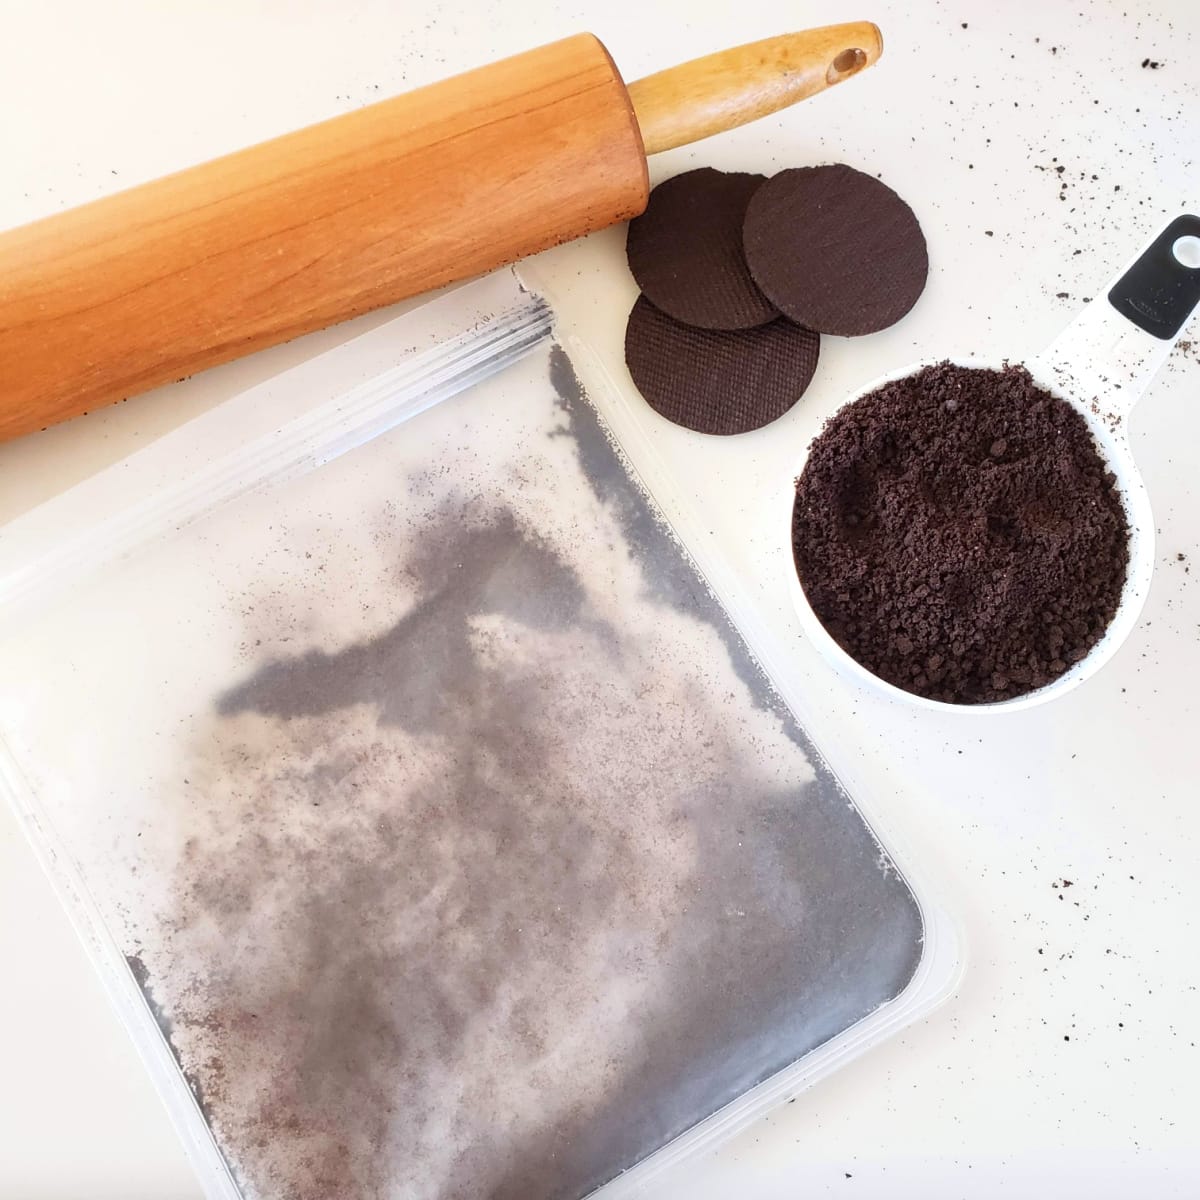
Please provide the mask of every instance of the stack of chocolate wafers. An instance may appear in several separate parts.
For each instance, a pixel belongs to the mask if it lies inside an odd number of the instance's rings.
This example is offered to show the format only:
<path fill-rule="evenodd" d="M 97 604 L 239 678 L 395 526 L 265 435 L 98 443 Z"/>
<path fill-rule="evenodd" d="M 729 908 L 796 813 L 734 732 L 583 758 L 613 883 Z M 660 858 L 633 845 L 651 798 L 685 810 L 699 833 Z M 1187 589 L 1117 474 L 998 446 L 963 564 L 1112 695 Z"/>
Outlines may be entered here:
<path fill-rule="evenodd" d="M 910 207 L 881 181 L 841 164 L 785 170 L 772 177 L 702 168 L 669 179 L 653 190 L 645 213 L 630 223 L 627 245 L 629 266 L 642 292 L 630 313 L 625 342 L 626 360 L 634 382 L 652 407 L 669 420 L 699 432 L 729 435 L 756 429 L 785 414 L 803 394 L 816 371 L 821 333 L 853 337 L 883 329 L 906 315 L 924 288 L 928 267 L 925 239 Z"/>

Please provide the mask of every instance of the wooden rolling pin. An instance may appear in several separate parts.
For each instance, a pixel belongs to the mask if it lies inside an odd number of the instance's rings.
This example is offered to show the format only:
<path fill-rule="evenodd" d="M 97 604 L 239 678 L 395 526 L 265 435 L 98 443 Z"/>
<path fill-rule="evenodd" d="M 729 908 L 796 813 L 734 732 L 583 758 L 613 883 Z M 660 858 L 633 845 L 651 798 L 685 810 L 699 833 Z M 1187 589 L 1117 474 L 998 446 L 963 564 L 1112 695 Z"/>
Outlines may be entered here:
<path fill-rule="evenodd" d="M 819 28 L 743 46 L 625 85 L 604 46 L 592 35 L 576 36 L 327 121 L 0 235 L 0 440 L 12 438 L 310 331 L 504 264 L 641 213 L 649 199 L 646 156 L 745 123 L 834 85 L 875 62 L 883 48 L 877 27 L 863 22 Z"/>

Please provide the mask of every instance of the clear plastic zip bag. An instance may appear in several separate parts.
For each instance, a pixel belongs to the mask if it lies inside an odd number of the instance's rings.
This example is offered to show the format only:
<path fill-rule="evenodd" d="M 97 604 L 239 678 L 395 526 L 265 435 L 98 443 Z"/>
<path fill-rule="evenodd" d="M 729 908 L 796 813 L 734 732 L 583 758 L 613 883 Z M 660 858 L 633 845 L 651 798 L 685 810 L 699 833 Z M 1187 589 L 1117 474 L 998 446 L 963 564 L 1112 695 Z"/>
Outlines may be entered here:
<path fill-rule="evenodd" d="M 759 637 L 752 599 L 707 542 L 602 363 L 578 340 L 556 341 L 551 308 L 509 272 L 464 287 L 244 393 L 0 532 L 0 778 L 49 868 L 188 1142 L 210 1196 L 568 1197 L 633 1195 L 664 1165 L 711 1145 L 929 1008 L 952 988 L 960 958 L 951 928 L 818 752 L 795 667 Z"/>

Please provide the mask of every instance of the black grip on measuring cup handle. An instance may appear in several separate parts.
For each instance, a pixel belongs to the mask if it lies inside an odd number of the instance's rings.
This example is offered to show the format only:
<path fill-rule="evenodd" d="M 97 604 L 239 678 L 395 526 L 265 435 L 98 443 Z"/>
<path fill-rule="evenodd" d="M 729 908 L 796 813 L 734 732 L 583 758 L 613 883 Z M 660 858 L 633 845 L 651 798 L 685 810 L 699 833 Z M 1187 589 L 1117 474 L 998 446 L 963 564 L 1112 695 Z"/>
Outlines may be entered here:
<path fill-rule="evenodd" d="M 1200 267 L 1188 267 L 1178 260 L 1173 251 L 1174 243 L 1184 237 L 1200 237 L 1200 216 L 1190 215 L 1179 216 L 1166 227 L 1108 293 L 1108 300 L 1118 312 L 1143 330 L 1162 340 L 1174 338 L 1200 301 Z"/>

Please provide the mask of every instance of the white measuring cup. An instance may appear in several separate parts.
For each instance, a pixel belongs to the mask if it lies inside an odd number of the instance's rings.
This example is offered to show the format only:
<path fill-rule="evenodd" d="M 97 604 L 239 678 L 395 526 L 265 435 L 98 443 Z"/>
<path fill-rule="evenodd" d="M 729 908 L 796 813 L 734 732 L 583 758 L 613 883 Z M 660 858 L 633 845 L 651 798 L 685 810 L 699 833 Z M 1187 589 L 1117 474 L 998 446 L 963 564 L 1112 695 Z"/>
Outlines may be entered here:
<path fill-rule="evenodd" d="M 790 576 L 792 598 L 806 635 L 842 674 L 894 698 L 927 709 L 973 713 L 1022 710 L 1047 702 L 1073 690 L 1108 662 L 1135 625 L 1148 593 L 1153 573 L 1155 529 L 1148 495 L 1133 457 L 1128 434 L 1128 416 L 1169 355 L 1188 318 L 1200 305 L 1200 216 L 1188 214 L 1175 218 L 1131 261 L 1044 352 L 1024 364 L 1036 384 L 1074 405 L 1083 415 L 1103 457 L 1115 475 L 1130 529 L 1128 570 L 1118 609 L 1104 634 L 1085 657 L 1048 684 L 1008 700 L 978 704 L 957 704 L 920 697 L 881 679 L 849 655 L 825 629 L 806 598 L 793 561 Z M 881 386 L 946 359 L 927 359 L 874 379 L 843 401 L 842 409 Z M 965 367 L 999 369 L 1011 361 L 953 357 L 949 361 Z M 787 546 L 791 546 L 791 517 L 795 500 L 793 484 L 789 493 Z M 792 479 L 802 474 L 806 453 Z"/>

